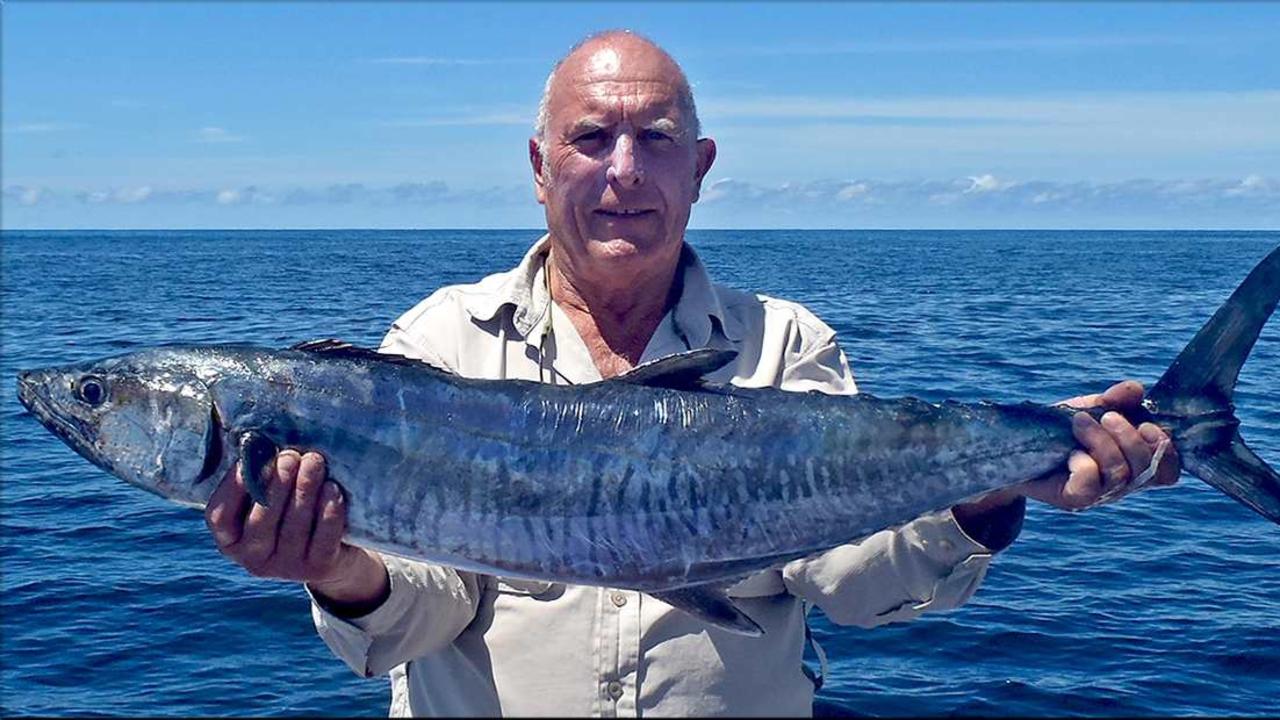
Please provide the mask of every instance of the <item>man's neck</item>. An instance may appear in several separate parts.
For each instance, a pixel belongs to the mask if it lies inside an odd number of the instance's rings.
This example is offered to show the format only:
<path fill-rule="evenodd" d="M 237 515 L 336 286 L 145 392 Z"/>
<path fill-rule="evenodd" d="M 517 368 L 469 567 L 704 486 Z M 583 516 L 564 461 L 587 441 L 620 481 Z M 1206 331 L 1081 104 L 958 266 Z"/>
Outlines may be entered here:
<path fill-rule="evenodd" d="M 676 263 L 644 277 L 632 276 L 611 281 L 583 277 L 557 261 L 553 252 L 548 259 L 547 267 L 552 299 L 569 318 L 586 346 L 602 378 L 610 378 L 627 371 L 637 364 L 674 299 Z"/>

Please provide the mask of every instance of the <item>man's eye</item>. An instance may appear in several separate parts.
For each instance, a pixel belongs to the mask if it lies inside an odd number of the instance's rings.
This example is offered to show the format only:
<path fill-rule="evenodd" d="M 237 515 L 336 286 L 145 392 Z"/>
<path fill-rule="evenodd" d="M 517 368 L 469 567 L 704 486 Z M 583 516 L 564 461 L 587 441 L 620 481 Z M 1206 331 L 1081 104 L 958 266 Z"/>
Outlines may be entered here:
<path fill-rule="evenodd" d="M 646 130 L 643 136 L 645 140 L 654 141 L 663 141 L 672 140 L 671 136 L 661 131 L 655 130 Z"/>
<path fill-rule="evenodd" d="M 604 134 L 602 130 L 592 130 L 579 135 L 574 139 L 575 143 L 586 143 L 597 142 L 603 140 Z"/>

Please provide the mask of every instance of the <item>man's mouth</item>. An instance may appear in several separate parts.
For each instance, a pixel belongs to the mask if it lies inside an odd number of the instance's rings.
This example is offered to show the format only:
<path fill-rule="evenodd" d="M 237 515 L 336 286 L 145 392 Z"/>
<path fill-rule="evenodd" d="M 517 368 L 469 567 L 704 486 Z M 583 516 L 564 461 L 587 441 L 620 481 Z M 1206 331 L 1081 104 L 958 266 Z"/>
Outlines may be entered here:
<path fill-rule="evenodd" d="M 626 218 L 644 216 L 655 212 L 654 210 L 648 209 L 633 209 L 629 208 L 607 209 L 597 209 L 596 212 L 607 217 L 620 218 Z"/>

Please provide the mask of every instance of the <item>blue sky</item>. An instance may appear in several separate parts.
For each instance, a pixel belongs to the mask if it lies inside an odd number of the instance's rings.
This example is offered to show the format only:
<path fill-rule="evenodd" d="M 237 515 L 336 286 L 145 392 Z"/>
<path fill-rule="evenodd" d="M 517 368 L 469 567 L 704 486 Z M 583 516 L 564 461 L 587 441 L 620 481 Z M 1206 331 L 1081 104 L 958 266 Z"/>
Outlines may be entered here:
<path fill-rule="evenodd" d="M 716 138 L 720 153 L 692 219 L 694 227 L 1280 227 L 1280 4 L 1098 3 L 569 4 L 252 3 L 9 2 L 3 4 L 3 227 L 540 227 L 543 213 L 533 198 L 525 149 L 542 84 L 554 61 L 585 34 L 609 27 L 634 28 L 661 43 L 682 63 L 693 84 L 705 134 Z"/>

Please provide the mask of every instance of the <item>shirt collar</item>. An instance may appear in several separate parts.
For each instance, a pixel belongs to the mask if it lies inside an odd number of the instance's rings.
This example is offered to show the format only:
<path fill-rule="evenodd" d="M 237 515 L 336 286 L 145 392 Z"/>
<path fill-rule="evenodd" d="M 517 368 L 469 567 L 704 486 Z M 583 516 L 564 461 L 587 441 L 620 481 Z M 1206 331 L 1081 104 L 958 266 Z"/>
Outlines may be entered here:
<path fill-rule="evenodd" d="M 544 234 L 526 253 L 515 269 L 507 274 L 493 292 L 469 296 L 465 309 L 473 318 L 483 321 L 491 320 L 505 307 L 512 307 L 512 322 L 521 335 L 531 340 L 540 340 L 534 333 L 535 328 L 544 327 L 550 306 L 550 297 L 545 276 L 545 264 L 550 248 L 549 234 Z M 716 326 L 728 339 L 740 339 L 741 327 L 727 319 L 722 303 L 702 262 L 688 242 L 683 245 L 678 270 L 681 280 L 681 292 L 671 313 L 675 326 L 692 348 L 706 347 Z"/>
<path fill-rule="evenodd" d="M 512 306 L 512 322 L 522 335 L 528 337 L 535 326 L 546 317 L 550 299 L 544 275 L 546 259 L 550 249 L 549 234 L 544 234 L 526 253 L 515 269 L 505 275 L 494 291 L 467 296 L 464 308 L 474 319 L 482 321 L 492 320 L 504 307 Z"/>
<path fill-rule="evenodd" d="M 672 311 L 673 320 L 677 330 L 684 335 L 691 349 L 706 347 L 716 326 L 730 340 L 740 339 L 742 332 L 741 326 L 728 318 L 720 298 L 705 267 L 692 246 L 686 242 L 683 246 L 678 272 L 681 276 L 681 292 Z"/>

